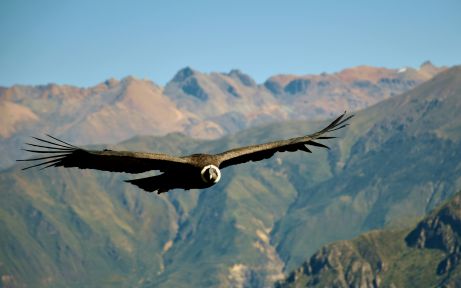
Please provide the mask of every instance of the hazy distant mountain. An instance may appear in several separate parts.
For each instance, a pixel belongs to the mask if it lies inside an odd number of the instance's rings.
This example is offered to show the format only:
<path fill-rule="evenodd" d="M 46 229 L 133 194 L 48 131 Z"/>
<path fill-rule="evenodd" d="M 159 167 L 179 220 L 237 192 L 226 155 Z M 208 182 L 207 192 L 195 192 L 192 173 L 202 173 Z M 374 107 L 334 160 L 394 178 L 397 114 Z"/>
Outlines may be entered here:
<path fill-rule="evenodd" d="M 279 283 L 278 287 L 461 287 L 461 192 L 458 192 L 450 201 L 434 211 L 422 221 L 414 229 L 392 230 L 378 230 L 364 234 L 353 240 L 340 241 L 323 247 L 299 268 L 292 272 L 285 281 Z"/>
<path fill-rule="evenodd" d="M 409 68 L 400 70 L 368 67 L 357 67 L 329 75 L 297 76 L 276 76 L 259 85 L 247 75 L 237 70 L 226 73 L 216 73 L 206 74 L 187 68 L 180 70 L 168 84 L 163 88 L 149 81 L 128 77 L 121 80 L 110 79 L 93 87 L 82 88 L 65 85 L 27 86 L 18 85 L 0 89 L 0 153 L 5 156 L 0 159 L 0 168 L 6 168 L 24 155 L 17 147 L 30 136 L 48 133 L 82 144 L 107 143 L 113 144 L 137 135 L 163 135 L 174 132 L 180 132 L 195 138 L 216 138 L 253 126 L 286 120 L 327 118 L 342 112 L 360 109 L 407 90 L 430 78 L 446 68 L 436 68 L 431 63 L 426 63 L 417 70 Z M 309 81 L 309 87 L 295 83 Z M 281 91 L 273 89 L 275 84 Z"/>
<path fill-rule="evenodd" d="M 233 70 L 229 73 L 218 73 L 204 74 L 187 67 L 179 71 L 173 79 L 165 87 L 164 94 L 174 101 L 181 111 L 185 110 L 199 115 L 214 123 L 221 129 L 214 132 L 221 137 L 222 133 L 233 132 L 259 124 L 283 120 L 315 119 L 331 117 L 345 110 L 354 111 L 364 108 L 395 95 L 400 94 L 431 78 L 444 69 L 433 66 L 430 62 L 425 62 L 418 70 L 411 68 L 391 69 L 363 66 L 347 69 L 334 74 L 308 75 L 279 75 L 271 77 L 261 85 L 257 85 L 251 77 L 238 70 Z"/>
<path fill-rule="evenodd" d="M 292 107 L 294 115 L 303 115 L 307 117 L 315 117 L 321 115 L 332 115 L 343 109 L 354 111 L 365 108 L 380 101 L 404 92 L 431 78 L 442 70 L 435 67 L 429 62 L 425 62 L 418 70 L 411 68 L 391 69 L 362 66 L 346 69 L 337 73 L 329 74 L 298 76 L 290 75 L 280 75 L 269 78 L 264 84 L 266 88 L 273 92 L 277 99 Z"/>
<path fill-rule="evenodd" d="M 20 170 L 21 166 L 16 165 L 0 173 L 0 273 L 3 285 L 11 285 L 83 287 L 88 286 L 138 287 L 266 287 L 284 278 L 284 273 L 296 268 L 321 246 L 335 240 L 352 238 L 366 231 L 386 226 L 407 227 L 461 188 L 461 120 L 459 116 L 461 88 L 461 67 L 454 67 L 406 93 L 392 98 L 357 113 L 347 130 L 339 133 L 340 139 L 328 140 L 332 150 L 316 149 L 312 155 L 302 152 L 278 154 L 273 158 L 257 163 L 249 163 L 225 169 L 221 181 L 214 187 L 200 191 L 174 191 L 165 195 L 148 194 L 121 181 L 132 176 L 74 169 Z M 268 125 L 249 129 L 213 141 L 195 140 L 177 133 L 161 137 L 135 137 L 114 148 L 184 154 L 195 152 L 217 152 L 242 145 L 301 135 L 319 128 L 326 123 L 302 120 Z"/>
<path fill-rule="evenodd" d="M 0 97 L 0 116 L 5 122 L 0 131 L 0 152 L 6 156 L 1 158 L 1 166 L 5 167 L 25 154 L 18 154 L 20 144 L 30 140 L 30 136 L 38 136 L 47 133 L 63 137 L 79 144 L 98 143 L 115 143 L 135 135 L 152 134 L 162 134 L 175 131 L 183 131 L 185 125 L 195 117 L 179 110 L 174 103 L 162 94 L 162 88 L 149 81 L 139 80 L 128 77 L 121 81 L 109 80 L 94 87 L 86 88 L 80 88 L 69 86 L 60 86 L 52 84 L 45 86 L 17 86 L 4 90 Z"/>

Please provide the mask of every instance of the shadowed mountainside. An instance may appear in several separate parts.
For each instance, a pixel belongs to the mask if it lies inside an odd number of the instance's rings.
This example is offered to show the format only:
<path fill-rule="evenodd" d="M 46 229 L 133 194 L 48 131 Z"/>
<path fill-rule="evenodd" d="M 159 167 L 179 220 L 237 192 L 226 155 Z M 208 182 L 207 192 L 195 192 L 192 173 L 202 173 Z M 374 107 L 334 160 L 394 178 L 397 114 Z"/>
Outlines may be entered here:
<path fill-rule="evenodd" d="M 459 114 L 461 107 L 461 67 L 458 66 L 440 74 L 433 79 L 402 95 L 382 102 L 357 114 L 345 137 L 338 142 L 337 150 L 329 155 L 332 177 L 316 186 L 306 187 L 304 193 L 300 193 L 285 217 L 276 226 L 273 232 L 278 251 L 290 271 L 298 266 L 306 255 L 310 255 L 324 243 L 332 240 L 349 239 L 364 231 L 385 226 L 397 227 L 409 219 L 417 219 L 432 209 L 438 203 L 460 187 L 461 164 L 461 118 Z"/>

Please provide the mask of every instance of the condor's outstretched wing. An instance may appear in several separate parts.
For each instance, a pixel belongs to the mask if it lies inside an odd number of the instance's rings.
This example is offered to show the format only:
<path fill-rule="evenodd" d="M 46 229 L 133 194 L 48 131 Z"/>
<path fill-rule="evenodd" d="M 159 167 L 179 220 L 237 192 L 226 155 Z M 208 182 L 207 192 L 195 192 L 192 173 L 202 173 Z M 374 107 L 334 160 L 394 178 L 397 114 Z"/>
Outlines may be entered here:
<path fill-rule="evenodd" d="M 222 168 L 251 161 L 258 161 L 272 157 L 277 152 L 283 152 L 287 151 L 292 152 L 299 150 L 312 153 L 308 146 L 308 145 L 322 147 L 329 149 L 329 147 L 323 144 L 313 141 L 318 140 L 335 138 L 337 137 L 324 136 L 325 134 L 342 128 L 349 125 L 345 123 L 354 116 L 352 115 L 345 117 L 346 113 L 345 112 L 323 129 L 313 134 L 286 140 L 276 141 L 263 144 L 249 146 L 233 149 L 216 155 L 220 158 L 221 163 L 219 167 Z"/>
<path fill-rule="evenodd" d="M 181 157 L 176 157 L 164 154 L 137 152 L 104 150 L 102 151 L 85 150 L 51 136 L 47 135 L 50 139 L 33 138 L 39 141 L 38 144 L 25 143 L 34 148 L 22 150 L 39 154 L 40 157 L 16 161 L 31 161 L 35 164 L 22 169 L 24 170 L 35 167 L 39 167 L 43 169 L 51 166 L 58 167 L 76 167 L 82 169 L 93 169 L 114 172 L 140 173 L 152 170 L 156 170 L 165 171 L 179 168 L 184 165 L 189 166 L 187 160 Z"/>

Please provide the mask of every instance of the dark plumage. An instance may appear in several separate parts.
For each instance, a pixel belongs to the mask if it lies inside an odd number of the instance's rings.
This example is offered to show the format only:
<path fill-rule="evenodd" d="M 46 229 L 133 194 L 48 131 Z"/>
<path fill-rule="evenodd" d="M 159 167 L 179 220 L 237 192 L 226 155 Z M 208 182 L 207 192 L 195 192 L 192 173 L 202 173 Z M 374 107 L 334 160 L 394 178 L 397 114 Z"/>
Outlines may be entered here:
<path fill-rule="evenodd" d="M 352 116 L 345 117 L 345 112 L 326 127 L 318 132 L 305 136 L 238 148 L 214 155 L 206 154 L 195 154 L 187 156 L 178 157 L 165 154 L 138 152 L 105 150 L 101 151 L 87 150 L 80 148 L 51 136 L 49 140 L 32 137 L 40 142 L 36 144 L 25 143 L 30 146 L 40 148 L 40 150 L 24 149 L 26 151 L 47 155 L 47 156 L 17 161 L 41 161 L 40 163 L 24 168 L 24 170 L 34 167 L 39 167 L 43 169 L 49 167 L 76 167 L 82 169 L 94 169 L 113 172 L 140 173 L 152 170 L 157 170 L 163 173 L 159 175 L 126 181 L 150 192 L 156 191 L 160 193 L 178 188 L 187 190 L 207 188 L 218 182 L 221 176 L 220 168 L 252 161 L 258 161 L 269 158 L 277 152 L 294 151 L 300 150 L 311 153 L 308 145 L 329 148 L 325 145 L 314 141 L 334 138 L 324 134 L 346 127 L 346 123 Z"/>

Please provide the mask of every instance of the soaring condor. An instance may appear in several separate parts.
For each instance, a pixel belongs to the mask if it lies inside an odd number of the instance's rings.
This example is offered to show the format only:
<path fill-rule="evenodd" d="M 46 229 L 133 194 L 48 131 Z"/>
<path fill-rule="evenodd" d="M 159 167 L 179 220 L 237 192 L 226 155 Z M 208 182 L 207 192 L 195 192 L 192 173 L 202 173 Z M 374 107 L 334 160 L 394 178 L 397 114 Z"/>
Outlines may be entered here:
<path fill-rule="evenodd" d="M 312 153 L 308 146 L 328 147 L 323 144 L 313 141 L 334 138 L 325 134 L 345 127 L 347 122 L 352 116 L 345 117 L 346 111 L 327 126 L 321 130 L 310 135 L 238 148 L 217 154 L 194 154 L 187 156 L 174 156 L 165 154 L 138 152 L 105 150 L 101 151 L 88 150 L 80 148 L 49 135 L 47 140 L 34 137 L 40 144 L 34 144 L 26 143 L 27 145 L 40 148 L 40 150 L 23 149 L 27 151 L 42 154 L 52 154 L 47 156 L 17 161 L 40 161 L 40 163 L 24 168 L 24 170 L 34 167 L 46 168 L 51 166 L 58 167 L 76 167 L 82 169 L 94 169 L 113 172 L 140 173 L 152 170 L 157 170 L 163 173 L 159 175 L 126 181 L 139 187 L 149 192 L 157 191 L 159 194 L 174 189 L 201 189 L 210 187 L 218 182 L 221 177 L 220 169 L 230 166 L 251 161 L 258 161 L 272 157 L 277 152 L 293 152 L 299 150 Z"/>

